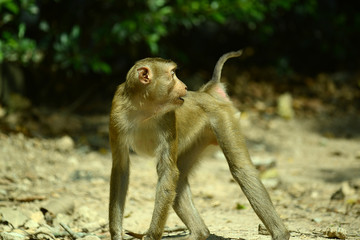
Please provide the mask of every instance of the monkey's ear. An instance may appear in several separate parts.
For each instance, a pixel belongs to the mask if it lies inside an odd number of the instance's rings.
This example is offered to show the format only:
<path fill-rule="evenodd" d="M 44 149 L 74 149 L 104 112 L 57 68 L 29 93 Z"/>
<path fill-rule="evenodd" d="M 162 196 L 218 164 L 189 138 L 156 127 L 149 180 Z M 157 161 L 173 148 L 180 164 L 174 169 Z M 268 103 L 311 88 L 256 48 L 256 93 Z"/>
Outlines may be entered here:
<path fill-rule="evenodd" d="M 142 67 L 138 69 L 137 69 L 139 81 L 145 85 L 150 83 L 151 82 L 150 73 L 150 69 L 146 67 Z"/>

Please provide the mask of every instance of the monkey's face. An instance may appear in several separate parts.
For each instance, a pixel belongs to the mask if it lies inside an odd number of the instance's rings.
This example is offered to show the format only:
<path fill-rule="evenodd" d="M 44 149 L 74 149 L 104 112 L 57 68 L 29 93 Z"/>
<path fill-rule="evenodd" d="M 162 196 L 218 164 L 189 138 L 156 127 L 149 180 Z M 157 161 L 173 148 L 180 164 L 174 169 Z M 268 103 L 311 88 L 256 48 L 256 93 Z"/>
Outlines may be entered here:
<path fill-rule="evenodd" d="M 171 83 L 169 89 L 169 95 L 172 100 L 173 98 L 174 103 L 177 104 L 182 105 L 184 102 L 184 98 L 182 97 L 185 97 L 187 92 L 187 86 L 179 79 L 178 78 L 175 73 L 175 69 L 174 69 L 170 71 L 170 81 Z"/>
<path fill-rule="evenodd" d="M 152 97 L 156 103 L 163 106 L 165 105 L 175 107 L 181 106 L 184 102 L 184 98 L 187 92 L 187 86 L 175 75 L 176 66 L 173 62 L 172 64 L 164 64 L 163 67 L 154 72 L 154 79 L 153 84 L 151 87 L 150 93 Z"/>
<path fill-rule="evenodd" d="M 140 105 L 146 108 L 150 111 L 161 112 L 166 112 L 174 109 L 180 106 L 185 102 L 184 97 L 187 92 L 187 86 L 180 80 L 179 80 L 175 73 L 176 68 L 176 64 L 172 61 L 159 58 L 147 58 L 137 62 L 135 66 L 129 71 L 127 78 L 128 86 L 130 86 L 130 90 L 136 93 L 140 96 Z"/>

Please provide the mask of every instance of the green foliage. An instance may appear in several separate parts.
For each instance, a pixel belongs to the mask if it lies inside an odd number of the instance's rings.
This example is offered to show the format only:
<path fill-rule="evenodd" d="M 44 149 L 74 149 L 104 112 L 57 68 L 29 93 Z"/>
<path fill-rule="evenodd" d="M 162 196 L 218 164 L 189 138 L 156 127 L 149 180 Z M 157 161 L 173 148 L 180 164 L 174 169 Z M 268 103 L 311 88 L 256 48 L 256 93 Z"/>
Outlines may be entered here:
<path fill-rule="evenodd" d="M 1 32 L 0 45 L 0 63 L 4 61 L 15 62 L 19 62 L 23 64 L 26 64 L 30 62 L 37 62 L 41 60 L 41 55 L 39 51 L 37 51 L 36 40 L 26 37 L 25 38 L 26 30 L 26 23 L 22 21 L 16 21 L 19 17 L 20 13 L 20 9 L 30 14 L 37 14 L 38 10 L 37 6 L 35 5 L 34 1 L 25 0 L 21 0 L 19 3 L 11 0 L 0 0 L 0 15 L 2 16 L 0 20 L 0 27 L 5 26 L 5 30 Z M 12 25 L 12 28 L 7 29 L 5 25 Z M 18 24 L 12 24 L 16 22 Z"/>
<path fill-rule="evenodd" d="M 234 46 L 238 47 L 251 46 L 255 51 L 257 60 L 277 65 L 280 71 L 286 73 L 291 72 L 293 65 L 306 57 L 310 50 L 316 64 L 320 63 L 319 58 L 325 54 L 330 54 L 329 61 L 343 60 L 348 56 L 355 56 L 351 49 L 357 46 L 356 41 L 358 37 L 356 33 L 360 27 L 360 14 L 339 0 L 330 1 L 304 0 L 196 0 L 122 0 L 94 1 L 72 0 L 46 0 L 42 1 L 28 0 L 0 0 L 0 63 L 14 62 L 22 66 L 41 67 L 44 69 L 51 69 L 67 76 L 99 74 L 112 74 L 119 69 L 120 62 L 150 55 L 173 56 L 179 53 L 200 51 L 201 61 L 215 54 L 205 48 L 209 46 Z"/>
<path fill-rule="evenodd" d="M 129 44 L 137 47 L 145 43 L 152 54 L 158 54 L 160 50 L 160 41 L 170 35 L 175 34 L 180 29 L 189 30 L 200 26 L 206 22 L 212 22 L 221 26 L 233 21 L 246 24 L 251 31 L 256 29 L 257 24 L 263 22 L 268 14 L 279 9 L 289 10 L 298 0 L 285 1 L 281 0 L 271 1 L 269 5 L 265 1 L 249 0 L 201 0 L 197 1 L 187 0 L 151 0 L 143 1 L 126 0 L 121 3 L 115 0 L 111 1 L 98 2 L 90 1 L 86 3 L 80 0 L 68 1 L 45 1 L 41 4 L 33 0 L 0 0 L 1 29 L 3 28 L 0 41 L 0 62 L 19 62 L 24 64 L 41 62 L 45 57 L 59 69 L 84 73 L 92 72 L 109 74 L 112 70 L 111 64 L 106 61 L 111 61 L 116 55 L 115 51 L 105 50 L 112 47 L 119 49 Z M 267 25 L 261 29 L 266 36 L 274 31 L 272 26 Z M 58 18 L 58 10 L 67 14 L 59 16 L 68 19 L 61 22 Z M 32 34 L 27 33 L 28 24 L 31 28 Z M 92 19 L 87 19 L 86 15 L 90 14 Z M 79 17 L 79 12 L 84 12 L 83 16 Z M 74 9 L 75 6 L 83 9 Z M 50 12 L 47 15 L 41 12 Z"/>

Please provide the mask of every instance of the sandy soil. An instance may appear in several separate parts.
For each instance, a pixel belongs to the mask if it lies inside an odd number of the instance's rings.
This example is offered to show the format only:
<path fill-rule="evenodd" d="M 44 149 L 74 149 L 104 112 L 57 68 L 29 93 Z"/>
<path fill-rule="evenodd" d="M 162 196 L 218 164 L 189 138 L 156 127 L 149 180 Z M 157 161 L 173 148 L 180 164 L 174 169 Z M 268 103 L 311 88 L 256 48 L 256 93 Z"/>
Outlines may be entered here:
<path fill-rule="evenodd" d="M 333 227 L 346 234 L 347 239 L 360 239 L 360 118 L 340 118 L 336 121 L 330 118 L 283 120 L 279 118 L 270 118 L 264 119 L 254 113 L 243 114 L 242 121 L 243 129 L 247 139 L 251 156 L 262 161 L 273 158 L 277 164 L 270 172 L 272 177 L 281 182 L 275 186 L 267 185 L 270 194 L 276 208 L 291 232 L 292 239 L 327 239 L 326 229 Z M 70 238 L 60 223 L 67 226 L 80 237 L 95 235 L 100 238 L 109 239 L 107 222 L 108 192 L 111 157 L 107 147 L 93 150 L 80 143 L 82 139 L 66 136 L 59 138 L 28 138 L 21 134 L 12 134 L 6 135 L 0 132 L 0 232 L 13 233 L 20 239 L 37 239 Z M 238 186 L 232 179 L 225 160 L 219 153 L 213 151 L 208 154 L 190 179 L 195 203 L 212 234 L 211 239 L 269 239 L 271 237 L 257 233 L 260 222 Z M 155 160 L 132 155 L 130 187 L 126 205 L 125 229 L 137 232 L 145 232 L 150 221 L 153 205 L 156 180 Z M 166 225 L 171 229 L 183 225 L 172 210 Z M 106 129 L 106 120 L 100 123 L 102 129 Z M 165 232 L 165 236 L 181 234 Z M 13 239 L 8 236 L 1 235 L 5 239 Z"/>

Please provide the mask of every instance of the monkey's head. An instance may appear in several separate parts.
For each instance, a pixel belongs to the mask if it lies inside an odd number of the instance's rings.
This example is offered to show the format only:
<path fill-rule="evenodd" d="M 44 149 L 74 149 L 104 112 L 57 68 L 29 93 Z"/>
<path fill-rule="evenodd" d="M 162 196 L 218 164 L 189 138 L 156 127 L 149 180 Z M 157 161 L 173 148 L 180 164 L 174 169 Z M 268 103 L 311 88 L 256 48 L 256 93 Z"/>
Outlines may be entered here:
<path fill-rule="evenodd" d="M 180 106 L 184 103 L 184 97 L 187 92 L 187 86 L 180 80 L 179 80 L 175 73 L 177 65 L 173 61 L 160 58 L 144 58 L 146 59 L 139 60 L 129 71 L 127 75 L 126 86 L 127 91 L 131 92 L 133 96 L 135 95 L 141 105 L 152 109 L 161 110 L 167 109 L 168 111 Z"/>

